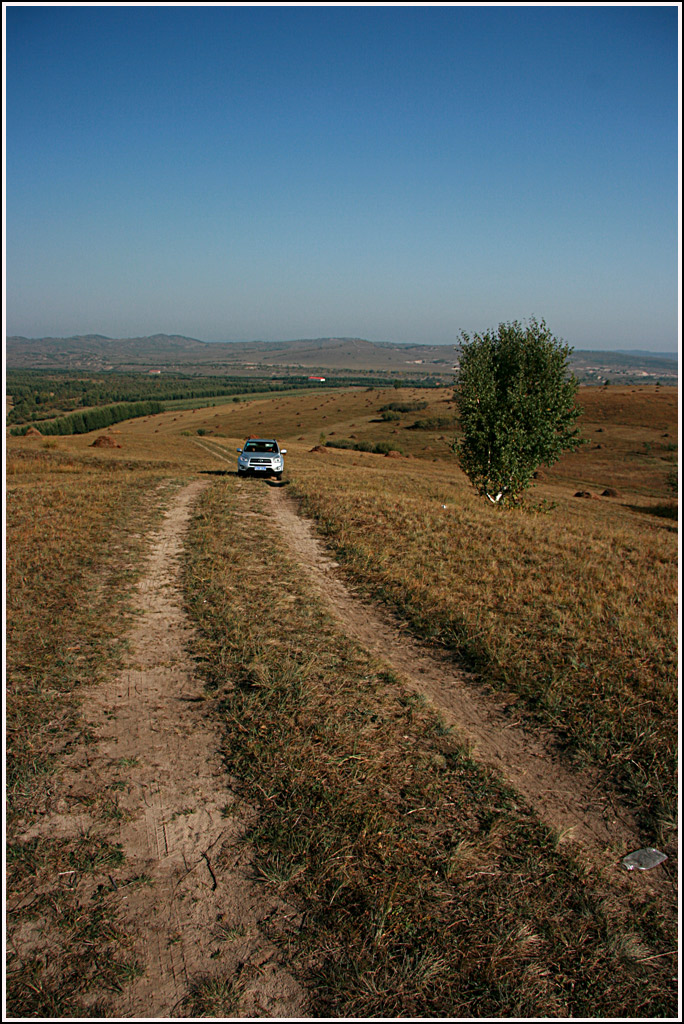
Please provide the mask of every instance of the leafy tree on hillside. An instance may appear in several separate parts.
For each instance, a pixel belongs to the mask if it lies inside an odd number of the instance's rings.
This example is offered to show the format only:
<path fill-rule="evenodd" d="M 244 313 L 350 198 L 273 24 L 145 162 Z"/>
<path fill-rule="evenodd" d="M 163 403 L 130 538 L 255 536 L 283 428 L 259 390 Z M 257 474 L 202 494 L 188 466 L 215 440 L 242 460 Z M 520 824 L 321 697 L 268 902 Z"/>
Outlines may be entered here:
<path fill-rule="evenodd" d="M 516 321 L 499 325 L 498 330 L 472 336 L 461 332 L 459 367 L 455 383 L 455 397 L 462 434 L 452 445 L 462 468 L 478 491 L 495 503 L 515 500 L 528 485 L 538 466 L 554 464 L 564 451 L 573 450 L 583 442 L 574 424 L 581 411 L 575 402 L 578 382 L 568 369 L 569 347 L 552 336 L 544 321 L 532 318 L 526 327 Z"/>

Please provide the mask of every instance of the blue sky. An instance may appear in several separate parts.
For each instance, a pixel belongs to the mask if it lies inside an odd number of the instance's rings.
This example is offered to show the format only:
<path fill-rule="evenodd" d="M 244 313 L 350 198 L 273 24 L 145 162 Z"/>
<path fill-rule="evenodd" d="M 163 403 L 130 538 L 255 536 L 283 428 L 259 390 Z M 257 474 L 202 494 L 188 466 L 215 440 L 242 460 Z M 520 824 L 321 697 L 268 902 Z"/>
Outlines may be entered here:
<path fill-rule="evenodd" d="M 678 6 L 231 6 L 8 6 L 6 12 L 6 333 L 33 337 L 97 333 L 115 337 L 175 332 L 209 341 L 354 336 L 383 341 L 454 344 L 461 329 L 477 332 L 511 319 L 544 318 L 553 332 L 576 348 L 676 350 L 678 342 Z"/>

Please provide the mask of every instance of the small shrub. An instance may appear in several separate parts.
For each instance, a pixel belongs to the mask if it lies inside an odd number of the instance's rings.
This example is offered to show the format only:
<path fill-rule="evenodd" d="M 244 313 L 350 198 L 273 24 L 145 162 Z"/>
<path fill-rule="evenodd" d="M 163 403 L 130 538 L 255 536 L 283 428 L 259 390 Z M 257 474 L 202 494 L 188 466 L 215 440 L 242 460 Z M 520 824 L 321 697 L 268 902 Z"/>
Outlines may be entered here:
<path fill-rule="evenodd" d="M 409 429 L 430 431 L 449 430 L 454 430 L 456 426 L 456 421 L 454 416 L 433 416 L 416 420 Z"/>
<path fill-rule="evenodd" d="M 426 408 L 428 404 L 427 401 L 414 401 L 412 402 L 392 402 L 381 407 L 380 412 L 391 411 L 402 413 L 406 413 L 420 411 Z"/>
<path fill-rule="evenodd" d="M 390 442 L 383 442 L 373 443 L 364 441 L 356 442 L 346 439 L 341 439 L 333 441 L 329 440 L 325 442 L 325 446 L 327 447 L 364 452 L 368 453 L 385 455 L 391 451 L 397 451 L 402 454 L 401 450 L 394 444 Z"/>

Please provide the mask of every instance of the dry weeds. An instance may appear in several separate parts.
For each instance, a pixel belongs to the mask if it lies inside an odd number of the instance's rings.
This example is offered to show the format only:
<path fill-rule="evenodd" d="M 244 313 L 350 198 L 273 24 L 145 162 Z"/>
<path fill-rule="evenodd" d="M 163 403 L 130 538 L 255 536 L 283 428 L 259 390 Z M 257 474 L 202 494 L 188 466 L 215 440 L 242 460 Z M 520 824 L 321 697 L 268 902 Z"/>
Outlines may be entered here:
<path fill-rule="evenodd" d="M 141 534 L 159 504 L 159 475 L 148 467 L 87 461 L 41 448 L 30 450 L 12 448 L 7 464 L 7 645 L 6 748 L 8 961 L 7 972 L 8 1009 L 12 1014 L 45 1017 L 78 1015 L 89 988 L 119 988 L 139 970 L 106 891 L 96 890 L 89 905 L 83 906 L 79 890 L 88 887 L 94 872 L 111 869 L 122 862 L 122 850 L 84 827 L 79 836 L 66 838 L 56 829 L 44 837 L 31 830 L 47 814 L 60 815 L 59 779 L 64 759 L 75 744 L 91 741 L 78 710 L 88 692 L 120 659 L 130 607 L 126 601 L 135 577 L 134 565 L 141 549 Z M 86 796 L 80 808 L 86 818 L 104 819 L 116 813 L 116 792 Z M 22 954 L 27 937 L 31 955 Z"/>
<path fill-rule="evenodd" d="M 372 594 L 390 603 L 418 634 L 446 647 L 489 684 L 509 694 L 512 703 L 551 727 L 580 761 L 588 759 L 624 790 L 657 844 L 673 839 L 670 822 L 675 809 L 677 577 L 677 537 L 669 529 L 642 523 L 640 519 L 563 501 L 548 515 L 524 509 L 506 512 L 486 506 L 461 483 L 427 471 L 383 466 L 363 474 L 348 464 L 300 461 L 292 475 L 306 512 L 316 517 L 337 556 Z"/>
<path fill-rule="evenodd" d="M 618 902 L 596 871 L 573 861 L 512 791 L 473 761 L 434 714 L 375 661 L 332 628 L 267 528 L 258 484 L 237 503 L 232 477 L 235 445 L 249 433 L 264 432 L 284 440 L 297 490 L 359 585 L 400 609 L 411 628 L 477 666 L 484 682 L 507 693 L 512 721 L 551 723 L 571 755 L 600 766 L 630 797 L 655 845 L 677 833 L 672 816 L 676 638 L 677 521 L 656 510 L 674 507 L 668 480 L 677 467 L 676 394 L 671 388 L 587 391 L 585 429 L 593 443 L 539 477 L 535 508 L 502 515 L 475 502 L 449 454 L 449 433 L 409 429 L 416 412 L 383 423 L 380 411 L 395 391 L 280 396 L 120 424 L 121 449 L 88 449 L 94 436 L 8 441 L 7 593 L 8 597 L 8 909 L 10 913 L 8 1006 L 27 1016 L 76 1016 L 89 989 L 125 987 L 142 972 L 105 889 L 84 909 L 77 890 L 97 873 L 120 868 L 121 849 L 91 837 L 18 840 L 54 803 L 54 781 L 72 744 L 86 743 L 78 702 L 119 660 L 141 534 L 159 500 L 155 488 L 190 472 L 215 483 L 197 523 L 187 587 L 204 638 L 200 654 L 211 696 L 218 698 L 230 774 L 262 811 L 253 835 L 261 879 L 303 911 L 303 926 L 283 952 L 316 994 L 319 1013 L 357 1016 L 421 1014 L 428 1016 L 668 1016 L 677 1013 L 670 907 L 638 895 Z M 196 985 L 192 1013 L 234 1015 L 250 978 L 238 976 Z M 392 460 L 348 450 L 309 454 L 312 446 L 332 437 L 396 444 L 412 457 Z M 43 933 L 53 952 L 22 962 L 12 954 L 12 927 L 24 935 Z M 121 809 L 114 789 L 83 805 L 87 815 L 115 821 Z M 449 391 L 428 393 L 425 419 L 449 415 Z M 571 498 L 580 489 L 618 492 L 591 502 Z M 399 397 L 422 402 L 426 393 L 412 391 Z M 201 428 L 212 443 L 194 443 Z"/>
<path fill-rule="evenodd" d="M 304 913 L 302 929 L 290 949 L 291 961 L 315 996 L 318 1013 L 336 1016 L 592 1016 L 668 1014 L 670 968 L 661 959 L 640 963 L 626 955 L 622 935 L 639 935 L 635 949 L 671 949 L 658 902 L 639 896 L 616 902 L 596 872 L 574 861 L 559 846 L 559 838 L 539 823 L 513 792 L 474 762 L 424 702 L 403 690 L 393 675 L 332 627 L 274 536 L 263 503 L 263 485 L 226 480 L 207 494 L 197 519 L 188 572 L 189 605 L 205 637 L 200 651 L 207 679 L 225 724 L 225 754 L 229 771 L 260 804 L 260 815 L 251 835 L 262 877 Z"/>

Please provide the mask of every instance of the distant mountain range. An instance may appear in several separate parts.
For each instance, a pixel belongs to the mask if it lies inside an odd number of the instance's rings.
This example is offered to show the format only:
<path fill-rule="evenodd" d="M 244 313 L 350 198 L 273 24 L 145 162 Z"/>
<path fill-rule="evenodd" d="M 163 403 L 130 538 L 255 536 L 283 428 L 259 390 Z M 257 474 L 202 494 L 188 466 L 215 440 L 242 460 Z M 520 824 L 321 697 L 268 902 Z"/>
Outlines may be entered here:
<path fill-rule="evenodd" d="M 7 338 L 6 363 L 8 368 L 90 369 L 142 370 L 151 368 L 172 369 L 196 367 L 212 373 L 218 366 L 227 369 L 246 368 L 265 372 L 275 369 L 377 370 L 382 371 L 402 370 L 417 366 L 438 367 L 441 372 L 452 370 L 454 362 L 454 350 L 448 346 L 403 346 L 351 338 L 302 339 L 278 342 L 239 342 L 211 343 L 175 335 L 159 335 L 127 339 L 111 339 L 96 334 L 61 339 L 53 338 L 30 339 L 16 336 Z"/>
<path fill-rule="evenodd" d="M 6 339 L 6 365 L 8 369 L 34 369 L 100 371 L 106 370 L 133 371 L 157 370 L 195 372 L 202 374 L 223 373 L 265 374 L 316 370 L 387 373 L 398 376 L 452 378 L 456 360 L 455 346 L 373 342 L 358 338 L 326 338 L 268 342 L 206 342 L 185 336 L 161 334 L 144 337 L 114 339 L 95 334 L 65 338 L 26 338 L 12 335 Z M 678 370 L 678 353 L 652 353 L 641 350 L 606 352 L 576 350 L 571 357 L 572 369 L 581 380 L 596 382 L 613 378 L 617 381 L 659 379 L 664 383 L 676 383 Z"/>

